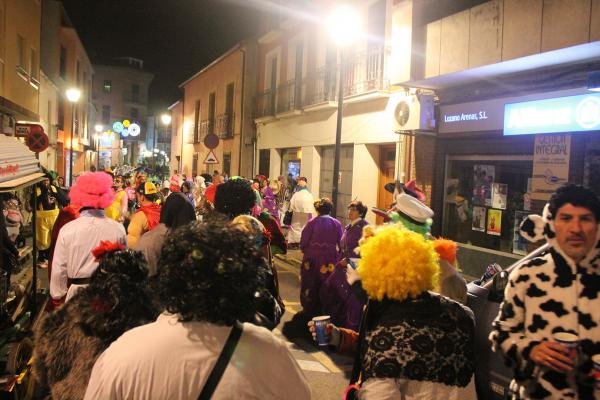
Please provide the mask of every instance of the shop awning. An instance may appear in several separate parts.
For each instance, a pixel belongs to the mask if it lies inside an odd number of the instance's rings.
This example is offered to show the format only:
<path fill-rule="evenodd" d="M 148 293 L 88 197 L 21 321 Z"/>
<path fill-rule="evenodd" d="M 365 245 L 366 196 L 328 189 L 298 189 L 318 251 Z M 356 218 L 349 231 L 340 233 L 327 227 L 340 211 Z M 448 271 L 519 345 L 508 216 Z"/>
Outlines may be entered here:
<path fill-rule="evenodd" d="M 39 161 L 31 151 L 20 141 L 16 137 L 0 134 L 0 188 L 5 191 L 12 190 L 17 187 L 26 186 L 33 183 L 43 176 L 39 165 Z"/>
<path fill-rule="evenodd" d="M 24 188 L 41 181 L 46 178 L 45 174 L 38 172 L 26 176 L 11 180 L 0 183 L 0 193 L 10 192 Z"/>
<path fill-rule="evenodd" d="M 546 52 L 488 65 L 424 79 L 396 83 L 396 85 L 422 88 L 435 90 L 448 88 L 478 81 L 492 81 L 501 76 L 543 68 L 552 67 L 567 64 L 575 64 L 587 62 L 596 62 L 600 61 L 600 41 L 593 42 Z"/>

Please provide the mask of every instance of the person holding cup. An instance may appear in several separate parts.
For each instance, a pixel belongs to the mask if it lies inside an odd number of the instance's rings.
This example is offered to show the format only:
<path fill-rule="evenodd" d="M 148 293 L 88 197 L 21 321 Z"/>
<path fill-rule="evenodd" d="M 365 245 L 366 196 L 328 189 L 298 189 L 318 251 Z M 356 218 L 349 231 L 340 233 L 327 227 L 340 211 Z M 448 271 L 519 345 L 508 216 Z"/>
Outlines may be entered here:
<path fill-rule="evenodd" d="M 364 302 L 356 296 L 347 281 L 347 273 L 357 268 L 360 256 L 356 253 L 364 227 L 368 226 L 368 222 L 364 219 L 369 209 L 361 201 L 355 200 L 348 205 L 348 219 L 350 223 L 345 226 L 340 242 L 340 259 L 331 275 L 326 279 L 321 288 L 320 295 L 322 307 L 324 312 L 331 315 L 332 322 L 338 326 L 357 330 L 361 321 Z"/>
<path fill-rule="evenodd" d="M 550 247 L 548 252 L 517 267 L 511 272 L 504 299 L 490 335 L 494 350 L 502 355 L 515 372 L 515 379 L 511 385 L 520 399 L 594 399 L 594 385 L 592 356 L 600 352 L 600 228 L 600 201 L 591 190 L 575 185 L 565 185 L 554 193 L 545 207 L 542 216 L 530 215 L 521 226 L 521 235 L 534 243 L 544 238 Z"/>
<path fill-rule="evenodd" d="M 379 228 L 369 228 L 361 241 L 360 248 L 361 259 L 358 266 L 363 288 L 369 300 L 359 332 L 337 327 L 326 318 L 314 319 L 309 324 L 309 329 L 319 344 L 331 346 L 340 353 L 355 354 L 355 363 L 350 384 L 361 400 L 411 398 L 458 400 L 476 398 L 474 379 L 474 314 L 463 305 L 433 291 L 437 287 L 440 270 L 438 262 L 439 258 L 432 241 L 400 224 L 390 224 Z M 405 257 L 398 257 L 401 251 Z"/>

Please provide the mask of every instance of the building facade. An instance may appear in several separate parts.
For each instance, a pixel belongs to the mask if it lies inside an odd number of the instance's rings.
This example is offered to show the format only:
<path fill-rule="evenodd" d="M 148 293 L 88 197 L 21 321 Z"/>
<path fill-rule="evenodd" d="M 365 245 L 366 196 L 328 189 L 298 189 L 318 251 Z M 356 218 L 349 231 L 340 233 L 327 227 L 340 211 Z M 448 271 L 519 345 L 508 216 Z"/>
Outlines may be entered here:
<path fill-rule="evenodd" d="M 464 271 L 470 276 L 479 276 L 488 264 L 495 262 L 507 267 L 532 249 L 518 234 L 519 224 L 528 213 L 540 213 L 553 191 L 566 182 L 583 184 L 598 192 L 600 185 L 597 179 L 600 163 L 600 95 L 588 90 L 587 83 L 591 73 L 600 71 L 600 2 L 579 0 L 561 2 L 546 0 L 494 0 L 465 2 L 445 13 L 422 13 L 413 26 L 412 47 L 416 56 L 410 79 L 395 79 L 394 84 L 434 90 L 438 103 L 438 130 L 435 147 L 432 206 L 435 211 L 434 233 L 460 242 L 459 260 Z M 415 10 L 410 1 L 400 2 Z"/>
<path fill-rule="evenodd" d="M 174 145 L 171 149 L 171 159 L 175 160 L 180 159 L 180 170 L 188 176 L 216 171 L 230 175 L 252 176 L 255 140 L 254 126 L 252 118 L 252 103 L 256 89 L 256 43 L 252 40 L 248 40 L 237 45 L 179 86 L 183 90 L 181 136 L 176 141 L 184 140 L 181 146 Z M 204 145 L 205 139 L 208 135 L 216 135 L 215 148 L 211 150 Z M 173 130 L 174 137 L 176 126 L 174 123 Z"/>
<path fill-rule="evenodd" d="M 40 1 L 32 0 L 16 1 L 0 0 L 0 133 L 13 134 L 16 121 L 38 122 L 39 118 L 40 64 L 41 10 L 42 12 Z"/>
<path fill-rule="evenodd" d="M 395 119 L 396 108 L 399 102 L 415 97 L 413 91 L 391 87 L 391 81 L 404 67 L 398 54 L 404 45 L 397 37 L 396 31 L 410 31 L 412 19 L 400 18 L 402 10 L 396 10 L 398 1 L 384 0 L 350 2 L 363 17 L 365 34 L 348 49 L 338 49 L 328 36 L 325 25 L 318 22 L 284 19 L 259 38 L 259 92 L 256 103 L 258 173 L 274 179 L 279 175 L 304 176 L 308 178 L 308 185 L 314 197 L 331 197 L 332 190 L 340 78 L 343 71 L 343 105 L 340 162 L 337 205 L 337 216 L 344 221 L 348 202 L 358 198 L 370 207 L 376 206 L 387 209 L 392 201 L 391 195 L 382 188 L 397 177 L 402 180 L 420 178 L 416 175 L 413 156 L 416 141 L 410 137 L 398 134 Z M 433 154 L 432 139 L 426 136 L 417 143 Z M 321 15 L 328 10 L 329 2 L 316 2 Z M 430 194 L 431 180 L 418 182 Z M 432 121 L 424 121 L 423 129 L 433 129 Z M 375 216 L 371 212 L 366 217 L 371 223 L 376 221 Z M 432 101 L 429 101 L 431 119 L 433 115 Z"/>
<path fill-rule="evenodd" d="M 143 60 L 127 57 L 115 59 L 109 65 L 94 65 L 95 70 L 92 100 L 97 110 L 97 115 L 95 123 L 102 126 L 100 134 L 100 164 L 104 166 L 115 165 L 123 162 L 130 165 L 138 165 L 145 150 L 145 142 L 148 128 L 147 124 L 148 114 L 148 93 L 150 84 L 153 79 L 153 74 L 143 69 Z M 132 123 L 133 129 L 128 128 Z"/>

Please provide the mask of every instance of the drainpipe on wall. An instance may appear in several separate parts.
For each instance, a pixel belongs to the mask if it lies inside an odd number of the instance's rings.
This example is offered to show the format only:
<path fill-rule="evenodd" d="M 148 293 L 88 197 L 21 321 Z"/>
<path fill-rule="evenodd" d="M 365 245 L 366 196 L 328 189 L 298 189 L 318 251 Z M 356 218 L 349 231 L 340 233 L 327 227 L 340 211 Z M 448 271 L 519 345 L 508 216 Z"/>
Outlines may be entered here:
<path fill-rule="evenodd" d="M 242 62 L 242 68 L 241 91 L 241 101 L 240 124 L 240 139 L 238 161 L 238 176 L 242 176 L 242 156 L 243 144 L 244 134 L 243 136 L 244 128 L 244 119 L 245 99 L 244 95 L 245 91 L 245 77 L 246 51 L 244 48 L 240 48 L 243 57 Z"/>
<path fill-rule="evenodd" d="M 253 152 L 252 171 L 252 179 L 257 173 L 258 175 L 257 164 L 257 150 L 258 152 L 257 145 L 257 141 L 258 127 L 256 127 L 255 138 L 254 136 L 253 143 Z"/>

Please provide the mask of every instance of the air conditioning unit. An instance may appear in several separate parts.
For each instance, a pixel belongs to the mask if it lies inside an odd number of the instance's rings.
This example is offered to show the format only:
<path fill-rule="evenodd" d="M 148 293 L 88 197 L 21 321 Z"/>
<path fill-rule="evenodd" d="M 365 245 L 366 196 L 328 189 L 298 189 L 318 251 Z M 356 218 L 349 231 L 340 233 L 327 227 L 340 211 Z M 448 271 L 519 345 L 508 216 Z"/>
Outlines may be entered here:
<path fill-rule="evenodd" d="M 393 98 L 392 111 L 392 125 L 394 131 L 414 131 L 418 130 L 425 131 L 432 131 L 436 129 L 436 124 L 434 110 L 434 96 L 430 94 L 421 94 L 417 95 L 400 96 Z"/>

